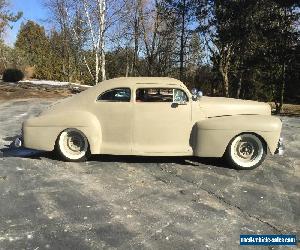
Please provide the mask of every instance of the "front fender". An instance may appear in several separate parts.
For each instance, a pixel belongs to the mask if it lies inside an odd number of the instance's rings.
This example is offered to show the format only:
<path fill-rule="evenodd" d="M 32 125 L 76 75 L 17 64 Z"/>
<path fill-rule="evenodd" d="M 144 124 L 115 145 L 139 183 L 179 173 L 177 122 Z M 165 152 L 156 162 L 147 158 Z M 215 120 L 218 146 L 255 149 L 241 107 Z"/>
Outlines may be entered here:
<path fill-rule="evenodd" d="M 240 134 L 246 132 L 256 134 L 263 138 L 272 154 L 275 152 L 280 135 L 282 124 L 279 118 L 268 115 L 237 115 L 235 116 L 231 116 L 215 117 L 200 121 L 195 124 L 196 138 L 194 146 L 193 144 L 194 155 L 204 157 L 222 157 L 231 139 Z"/>
<path fill-rule="evenodd" d="M 75 128 L 83 132 L 86 136 L 89 142 L 90 146 L 91 153 L 99 153 L 102 139 L 102 136 L 100 123 L 96 116 L 89 112 L 85 111 L 76 111 L 72 112 L 68 111 L 53 114 L 53 113 L 44 115 L 37 117 L 29 119 L 23 123 L 23 134 L 24 146 L 30 148 L 41 150 L 50 151 L 54 149 L 55 143 L 60 133 L 64 130 L 68 128 Z"/>

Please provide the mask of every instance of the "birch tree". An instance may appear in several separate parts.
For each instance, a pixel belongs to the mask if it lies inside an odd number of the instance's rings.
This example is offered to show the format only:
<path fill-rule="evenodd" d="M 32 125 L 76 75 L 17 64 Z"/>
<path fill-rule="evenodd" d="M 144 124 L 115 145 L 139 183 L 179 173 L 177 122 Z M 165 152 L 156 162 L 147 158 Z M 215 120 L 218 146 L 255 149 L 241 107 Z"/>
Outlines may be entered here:
<path fill-rule="evenodd" d="M 81 56 L 83 63 L 86 68 L 88 73 L 93 81 L 94 86 L 101 81 L 106 80 L 105 59 L 105 47 L 107 26 L 106 28 L 107 21 L 106 19 L 107 11 L 106 6 L 107 0 L 54 0 L 56 1 L 46 0 L 49 7 L 60 27 L 61 32 L 65 34 L 69 33 L 65 41 L 69 43 L 80 45 L 82 51 Z M 86 57 L 92 54 L 93 60 Z M 69 39 L 73 41 L 68 41 Z"/>
<path fill-rule="evenodd" d="M 105 35 L 106 21 L 105 17 L 106 13 L 106 0 L 97 0 L 93 1 L 81 0 L 81 2 L 85 16 L 85 18 L 81 21 L 86 21 L 89 33 L 89 40 L 92 53 L 94 57 L 94 69 L 93 71 L 85 58 L 85 63 L 87 67 L 90 74 L 93 75 L 94 83 L 95 85 L 99 83 L 101 78 L 101 81 L 106 80 L 105 59 Z M 79 41 L 79 34 L 73 29 L 75 37 Z M 70 16 L 70 14 L 67 15 Z"/>

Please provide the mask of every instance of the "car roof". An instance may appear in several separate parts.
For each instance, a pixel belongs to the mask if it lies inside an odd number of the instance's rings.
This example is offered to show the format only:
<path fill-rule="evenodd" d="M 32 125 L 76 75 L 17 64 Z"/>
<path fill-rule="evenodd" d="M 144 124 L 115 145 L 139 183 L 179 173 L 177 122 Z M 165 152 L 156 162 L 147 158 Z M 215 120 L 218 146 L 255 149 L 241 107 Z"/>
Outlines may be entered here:
<path fill-rule="evenodd" d="M 184 85 L 182 82 L 176 79 L 167 77 L 119 77 L 121 78 L 116 78 L 108 80 L 106 80 L 98 84 L 97 86 L 102 87 L 106 87 L 106 84 L 108 88 L 119 87 L 132 87 L 136 85 L 150 84 L 164 86 L 166 87 L 170 85 L 180 85 L 180 86 Z"/>

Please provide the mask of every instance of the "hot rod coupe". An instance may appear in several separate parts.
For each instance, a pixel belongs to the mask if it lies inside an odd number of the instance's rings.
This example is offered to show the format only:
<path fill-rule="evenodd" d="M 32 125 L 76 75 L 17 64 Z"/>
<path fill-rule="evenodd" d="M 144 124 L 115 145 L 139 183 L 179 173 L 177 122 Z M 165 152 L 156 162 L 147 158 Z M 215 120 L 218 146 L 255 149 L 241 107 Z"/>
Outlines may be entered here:
<path fill-rule="evenodd" d="M 282 142 L 280 138 L 282 124 L 280 119 L 271 115 L 271 109 L 268 104 L 259 102 L 217 97 L 207 97 L 196 91 L 190 92 L 182 82 L 173 78 L 150 77 L 130 77 L 107 80 L 83 92 L 58 102 L 42 112 L 38 117 L 31 118 L 24 122 L 22 128 L 22 142 L 25 147 L 35 149 L 47 151 L 56 150 L 63 159 L 69 161 L 83 161 L 91 154 L 162 156 L 224 157 L 234 167 L 240 169 L 252 169 L 260 165 L 268 152 L 272 154 L 279 152 Z"/>

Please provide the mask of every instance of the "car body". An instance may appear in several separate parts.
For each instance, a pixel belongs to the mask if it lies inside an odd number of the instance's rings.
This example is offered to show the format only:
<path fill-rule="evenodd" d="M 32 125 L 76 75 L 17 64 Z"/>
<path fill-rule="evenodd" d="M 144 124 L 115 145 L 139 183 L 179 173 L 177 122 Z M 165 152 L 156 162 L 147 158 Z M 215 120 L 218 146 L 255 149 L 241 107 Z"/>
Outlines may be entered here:
<path fill-rule="evenodd" d="M 252 146 L 257 143 L 257 153 L 260 146 L 265 154 L 268 150 L 272 155 L 277 151 L 281 130 L 281 123 L 280 119 L 271 115 L 271 109 L 268 104 L 254 101 L 217 97 L 194 97 L 181 81 L 172 78 L 158 77 L 129 77 L 127 78 L 118 78 L 104 81 L 93 87 L 78 94 L 60 101 L 46 109 L 37 117 L 29 119 L 23 123 L 23 143 L 25 147 L 40 150 L 51 151 L 56 148 L 66 160 L 81 160 L 88 154 L 138 155 L 153 156 L 186 156 L 209 157 L 221 157 L 227 152 L 231 142 L 238 136 L 249 135 L 247 141 L 252 140 Z M 76 156 L 76 150 L 85 150 L 85 154 Z M 247 152 L 251 145 L 246 144 L 242 146 Z M 261 144 L 255 139 L 251 138 L 251 134 L 260 140 Z M 67 147 L 68 152 L 63 152 L 62 147 Z M 257 164 L 246 167 L 250 168 L 257 167 Z M 244 168 L 237 163 L 238 168 Z"/>

